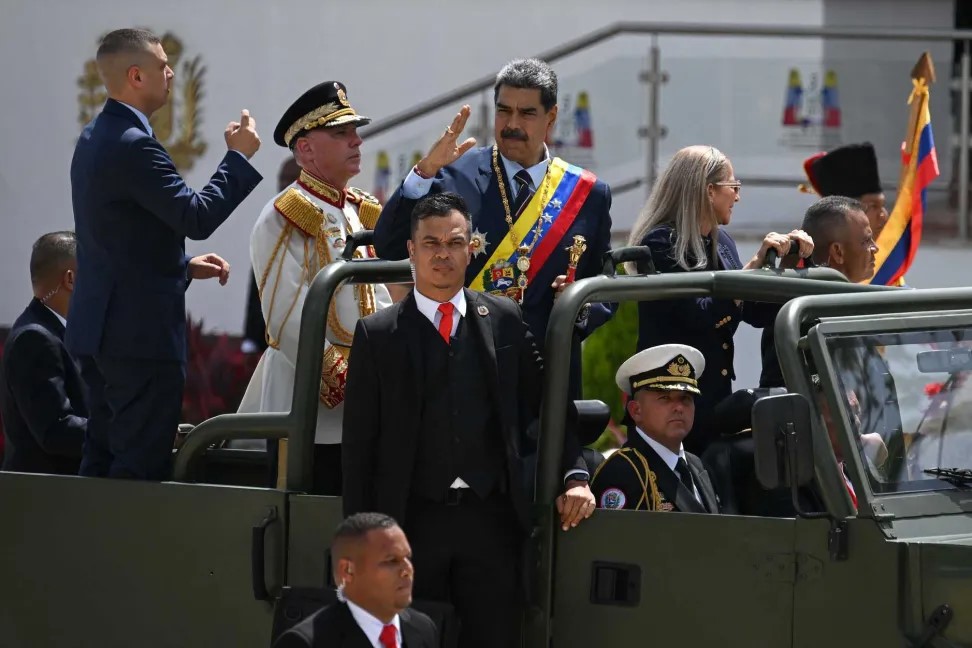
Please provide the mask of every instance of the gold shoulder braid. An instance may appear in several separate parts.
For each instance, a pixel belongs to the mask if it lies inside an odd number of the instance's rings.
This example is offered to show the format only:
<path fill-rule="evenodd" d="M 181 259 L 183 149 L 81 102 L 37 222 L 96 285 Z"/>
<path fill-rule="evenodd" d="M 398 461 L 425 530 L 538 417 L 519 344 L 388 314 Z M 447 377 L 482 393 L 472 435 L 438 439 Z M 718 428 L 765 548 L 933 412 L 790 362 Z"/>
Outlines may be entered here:
<path fill-rule="evenodd" d="M 347 200 L 357 205 L 359 219 L 365 229 L 373 230 L 378 222 L 382 207 L 380 202 L 375 197 L 360 189 L 353 187 L 347 187 Z"/>
<path fill-rule="evenodd" d="M 646 510 L 653 511 L 664 510 L 661 495 L 657 485 L 656 475 L 650 468 L 646 459 L 637 449 L 629 447 L 618 450 L 615 454 L 626 461 L 637 477 L 642 490 L 642 494 L 633 510 L 639 510 L 643 502 L 646 506 Z M 594 480 L 607 462 L 603 462 L 595 472 Z M 635 462 L 628 455 L 633 455 L 640 465 L 641 471 Z"/>
<path fill-rule="evenodd" d="M 317 237 L 320 231 L 324 218 L 323 210 L 311 201 L 295 188 L 291 187 L 277 198 L 274 203 L 276 210 L 286 219 L 308 236 Z"/>

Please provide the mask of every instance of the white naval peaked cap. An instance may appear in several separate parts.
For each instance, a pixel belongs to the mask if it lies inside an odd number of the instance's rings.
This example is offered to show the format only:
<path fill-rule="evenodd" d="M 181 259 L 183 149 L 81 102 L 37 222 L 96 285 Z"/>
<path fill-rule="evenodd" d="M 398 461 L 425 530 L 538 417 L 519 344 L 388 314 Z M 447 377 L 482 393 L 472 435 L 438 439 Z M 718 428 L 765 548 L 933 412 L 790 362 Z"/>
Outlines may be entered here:
<path fill-rule="evenodd" d="M 644 349 L 632 356 L 621 365 L 616 374 L 616 385 L 630 397 L 636 391 L 643 388 L 668 391 L 675 390 L 701 394 L 698 385 L 698 377 L 704 372 L 705 360 L 701 352 L 691 346 L 680 344 L 665 344 Z"/>

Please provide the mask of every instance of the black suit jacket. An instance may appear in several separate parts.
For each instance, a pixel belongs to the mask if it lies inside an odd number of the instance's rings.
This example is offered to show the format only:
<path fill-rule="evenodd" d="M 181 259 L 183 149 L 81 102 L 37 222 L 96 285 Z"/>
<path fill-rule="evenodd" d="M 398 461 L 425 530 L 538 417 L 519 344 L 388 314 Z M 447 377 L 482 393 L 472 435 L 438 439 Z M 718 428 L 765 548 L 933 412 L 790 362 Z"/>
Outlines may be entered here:
<path fill-rule="evenodd" d="M 653 510 L 648 476 L 644 471 L 642 464 L 633 451 L 644 457 L 647 462 L 649 470 L 655 474 L 657 486 L 666 510 L 699 513 L 719 513 L 719 506 L 715 491 L 703 463 L 696 455 L 686 452 L 686 461 L 702 500 L 701 504 L 680 481 L 675 473 L 641 436 L 634 428 L 630 426 L 628 440 L 620 450 L 609 457 L 596 473 L 591 486 L 600 508 Z"/>
<path fill-rule="evenodd" d="M 82 130 L 71 164 L 71 185 L 75 228 L 78 238 L 78 277 L 72 300 L 66 342 L 76 356 L 94 355 L 186 362 L 185 292 L 188 285 L 185 239 L 203 240 L 209 237 L 261 180 L 261 176 L 241 154 L 228 150 L 208 185 L 199 193 L 187 186 L 162 144 L 147 132 L 134 111 L 109 98 L 100 114 Z"/>
<path fill-rule="evenodd" d="M 82 440 L 86 428 L 88 412 L 85 400 L 85 388 L 74 360 L 63 343 L 64 327 L 53 313 L 35 297 L 14 323 L 5 346 L 2 365 L 3 384 L 0 393 L 0 403 L 6 440 L 3 469 L 11 471 L 60 474 L 77 474 L 81 456 Z"/>
<path fill-rule="evenodd" d="M 348 515 L 364 511 L 382 511 L 404 524 L 420 430 L 422 402 L 423 364 L 420 327 L 433 325 L 418 310 L 412 293 L 399 303 L 360 320 L 355 331 L 346 386 L 342 444 L 344 513 Z M 518 305 L 512 299 L 464 290 L 467 303 L 465 320 L 479 346 L 489 388 L 486 395 L 470 395 L 470 399 L 488 397 L 501 427 L 510 482 L 509 491 L 520 521 L 527 527 L 533 494 L 535 443 L 525 432 L 538 417 L 542 383 L 542 362 Z M 569 430 L 565 434 L 563 465 L 565 471 L 576 468 L 587 471 L 575 433 Z"/>
<path fill-rule="evenodd" d="M 355 620 L 348 606 L 342 603 L 334 603 L 312 615 L 280 636 L 274 644 L 274 648 L 372 648 L 365 634 Z M 437 629 L 430 618 L 417 610 L 407 609 L 399 614 L 403 646 L 400 648 L 438 648 L 440 642 Z"/>

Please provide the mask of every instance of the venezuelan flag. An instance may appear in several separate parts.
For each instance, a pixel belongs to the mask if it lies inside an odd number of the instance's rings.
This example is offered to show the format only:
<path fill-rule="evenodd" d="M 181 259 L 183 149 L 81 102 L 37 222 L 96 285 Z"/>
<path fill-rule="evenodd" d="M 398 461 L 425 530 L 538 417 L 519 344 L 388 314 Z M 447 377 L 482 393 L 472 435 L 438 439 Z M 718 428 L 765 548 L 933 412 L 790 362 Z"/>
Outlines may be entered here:
<path fill-rule="evenodd" d="M 930 56 L 925 52 L 912 72 L 913 89 L 908 101 L 911 106 L 911 110 L 906 138 L 902 145 L 902 167 L 896 201 L 892 212 L 877 242 L 879 249 L 876 259 L 876 271 L 870 283 L 874 285 L 902 285 L 904 276 L 912 264 L 921 239 L 923 219 L 926 207 L 926 187 L 940 174 L 935 148 L 929 108 L 929 82 L 935 81 L 934 70 Z"/>

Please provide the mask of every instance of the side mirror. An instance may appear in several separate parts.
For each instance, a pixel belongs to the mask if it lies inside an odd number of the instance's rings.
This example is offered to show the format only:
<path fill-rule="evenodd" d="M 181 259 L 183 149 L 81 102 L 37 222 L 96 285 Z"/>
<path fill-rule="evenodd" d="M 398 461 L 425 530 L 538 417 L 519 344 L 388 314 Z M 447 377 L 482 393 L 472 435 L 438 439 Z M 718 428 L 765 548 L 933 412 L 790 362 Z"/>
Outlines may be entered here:
<path fill-rule="evenodd" d="M 809 402 L 800 394 L 788 393 L 780 395 L 765 397 L 756 401 L 752 411 L 752 427 L 754 443 L 756 476 L 763 487 L 767 490 L 789 485 L 794 491 L 813 480 L 813 452 Z"/>

